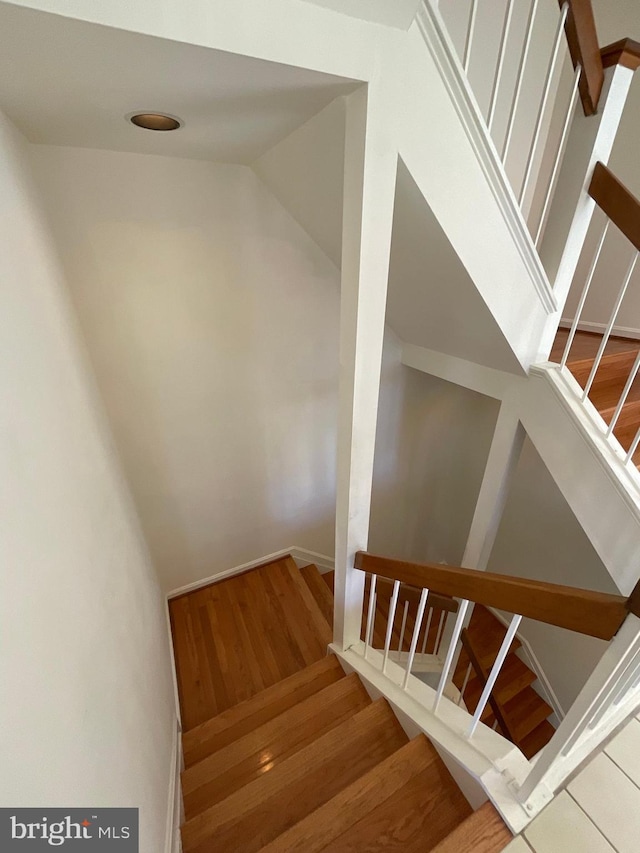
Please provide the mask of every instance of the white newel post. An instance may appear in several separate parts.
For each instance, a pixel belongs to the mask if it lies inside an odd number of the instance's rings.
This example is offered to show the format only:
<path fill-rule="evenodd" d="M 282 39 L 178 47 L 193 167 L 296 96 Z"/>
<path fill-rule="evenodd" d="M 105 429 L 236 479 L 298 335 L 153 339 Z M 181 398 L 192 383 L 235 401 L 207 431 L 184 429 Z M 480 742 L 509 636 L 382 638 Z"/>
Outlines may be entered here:
<path fill-rule="evenodd" d="M 637 690 L 630 690 L 626 702 L 619 692 L 630 686 L 630 676 L 638 676 L 640 664 L 640 619 L 634 615 L 629 615 L 612 641 L 552 738 L 539 755 L 534 766 L 518 791 L 519 798 L 524 804 L 535 796 L 536 790 L 541 785 L 553 793 L 573 771 L 613 730 L 621 722 L 640 705 L 640 696 Z"/>
<path fill-rule="evenodd" d="M 339 419 L 336 518 L 334 641 L 339 648 L 347 648 L 359 639 L 365 575 L 353 568 L 355 552 L 367 549 L 375 439 L 397 162 L 397 155 L 385 114 L 370 83 L 346 98 L 346 122 L 342 248 Z"/>
<path fill-rule="evenodd" d="M 563 162 L 545 230 L 540 252 L 547 273 L 552 283 L 559 310 L 548 318 L 540 348 L 540 360 L 547 360 L 595 209 L 595 203 L 587 193 L 597 161 L 608 163 L 633 77 L 633 71 L 620 65 L 605 69 L 605 77 L 597 115 L 586 117 L 579 112 L 572 125 Z"/>

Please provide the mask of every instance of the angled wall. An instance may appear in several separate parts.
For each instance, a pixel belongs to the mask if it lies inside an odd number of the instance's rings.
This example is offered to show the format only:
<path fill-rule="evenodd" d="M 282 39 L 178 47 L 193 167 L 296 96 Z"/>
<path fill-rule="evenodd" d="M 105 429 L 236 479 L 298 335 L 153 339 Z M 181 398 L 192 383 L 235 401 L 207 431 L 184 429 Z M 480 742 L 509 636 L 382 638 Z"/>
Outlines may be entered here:
<path fill-rule="evenodd" d="M 0 412 L 0 561 L 3 583 L 0 613 L 2 655 L 0 724 L 2 761 L 0 800 L 5 807 L 131 806 L 140 808 L 142 852 L 153 853 L 164 849 L 176 725 L 164 604 L 78 336 L 63 277 L 46 229 L 30 176 L 24 140 L 0 114 L 0 392 L 3 402 Z"/>

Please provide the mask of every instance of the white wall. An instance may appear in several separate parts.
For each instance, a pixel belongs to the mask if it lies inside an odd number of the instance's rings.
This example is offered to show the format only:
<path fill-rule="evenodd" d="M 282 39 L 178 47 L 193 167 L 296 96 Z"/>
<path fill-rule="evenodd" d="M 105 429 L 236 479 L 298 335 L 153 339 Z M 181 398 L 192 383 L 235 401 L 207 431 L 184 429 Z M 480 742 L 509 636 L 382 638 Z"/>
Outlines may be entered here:
<path fill-rule="evenodd" d="M 460 565 L 466 542 L 498 413 L 498 403 L 490 398 L 400 364 L 400 345 L 392 334 L 388 333 L 385 343 L 378 419 L 369 548 L 373 552 L 402 558 Z"/>
<path fill-rule="evenodd" d="M 293 544 L 324 553 L 333 554 L 339 315 L 339 277 L 335 267 L 265 188 L 249 168 L 143 155 L 35 146 L 31 159 L 44 197 L 106 407 L 152 555 L 167 591 Z"/>
<path fill-rule="evenodd" d="M 489 571 L 618 594 L 617 588 L 531 442 L 526 439 L 488 566 Z M 521 625 L 521 634 L 528 639 L 564 710 L 568 709 L 606 648 L 606 642 L 526 619 Z"/>
<path fill-rule="evenodd" d="M 156 853 L 164 849 L 175 717 L 163 599 L 136 519 L 77 335 L 61 272 L 47 234 L 31 182 L 23 140 L 0 113 L 0 397 L 0 561 L 3 585 L 0 607 L 0 631 L 2 635 L 0 726 L 1 736 L 0 801 L 3 806 L 128 806 L 141 808 L 141 852 Z"/>
<path fill-rule="evenodd" d="M 345 147 L 345 98 L 339 97 L 254 162 L 252 168 L 291 214 L 317 243 L 339 269 L 341 264 L 342 234 L 343 182 Z"/>

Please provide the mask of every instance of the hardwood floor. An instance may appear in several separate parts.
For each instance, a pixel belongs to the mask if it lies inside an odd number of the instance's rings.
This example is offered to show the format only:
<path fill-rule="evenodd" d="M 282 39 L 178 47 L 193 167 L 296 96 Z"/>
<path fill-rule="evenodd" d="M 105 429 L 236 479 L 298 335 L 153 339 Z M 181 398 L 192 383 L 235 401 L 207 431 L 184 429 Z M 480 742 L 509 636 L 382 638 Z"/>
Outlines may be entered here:
<path fill-rule="evenodd" d="M 331 638 L 330 628 L 293 560 L 289 557 L 173 599 L 169 604 L 183 725 L 185 731 L 234 706 L 324 657 Z"/>

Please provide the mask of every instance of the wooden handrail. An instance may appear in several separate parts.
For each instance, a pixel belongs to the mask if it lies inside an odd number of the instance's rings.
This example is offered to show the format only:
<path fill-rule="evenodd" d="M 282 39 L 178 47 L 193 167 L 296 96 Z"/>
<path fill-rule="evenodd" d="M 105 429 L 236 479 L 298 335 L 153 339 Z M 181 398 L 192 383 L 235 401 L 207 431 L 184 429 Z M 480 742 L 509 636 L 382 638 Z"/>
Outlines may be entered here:
<path fill-rule="evenodd" d="M 608 67 L 619 64 L 634 71 L 640 67 L 640 43 L 629 38 L 626 38 L 609 45 L 601 49 L 601 55 L 603 66 Z"/>
<path fill-rule="evenodd" d="M 355 568 L 416 587 L 431 589 L 445 595 L 461 598 L 609 641 L 615 635 L 628 614 L 627 599 L 621 596 L 475 570 L 438 565 L 414 563 L 358 552 L 355 561 Z"/>
<path fill-rule="evenodd" d="M 483 691 L 485 687 L 488 679 L 488 675 L 480 659 L 476 654 L 466 628 L 461 631 L 461 643 L 470 661 L 472 667 L 480 683 Z M 516 743 L 515 737 L 509 726 L 508 722 L 503 713 L 501 706 L 499 702 L 491 691 L 488 700 L 504 736 L 514 743 Z"/>
<path fill-rule="evenodd" d="M 604 81 L 604 72 L 602 59 L 600 51 L 591 0 L 569 0 L 569 10 L 565 26 L 565 31 L 574 68 L 579 64 L 582 69 L 579 84 L 579 90 L 584 112 L 587 116 L 592 115 L 596 112 Z M 559 0 L 561 8 L 565 0 Z"/>
<path fill-rule="evenodd" d="M 589 188 L 589 194 L 612 222 L 623 232 L 635 247 L 640 251 L 640 201 L 630 192 L 626 188 L 604 164 L 597 162 Z"/>

